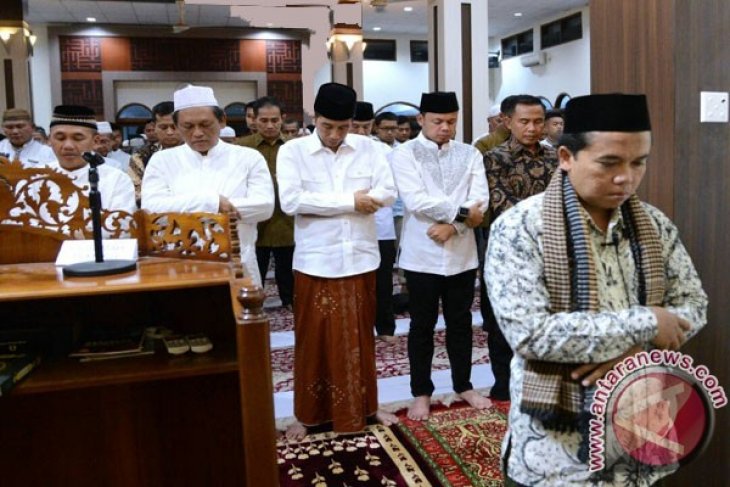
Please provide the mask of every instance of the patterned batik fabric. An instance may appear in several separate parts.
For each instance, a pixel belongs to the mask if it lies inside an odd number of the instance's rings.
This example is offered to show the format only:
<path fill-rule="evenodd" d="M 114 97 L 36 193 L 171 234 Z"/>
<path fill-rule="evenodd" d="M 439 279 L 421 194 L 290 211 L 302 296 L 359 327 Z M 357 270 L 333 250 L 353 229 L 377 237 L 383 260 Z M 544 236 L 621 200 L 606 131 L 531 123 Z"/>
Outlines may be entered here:
<path fill-rule="evenodd" d="M 366 424 L 366 418 L 377 412 L 377 384 L 373 325 L 375 317 L 375 273 L 371 272 L 343 278 L 322 278 L 295 271 L 294 310 L 295 324 L 294 393 L 294 410 L 296 418 L 302 423 L 309 426 L 332 422 L 334 432 L 354 432 L 362 430 Z"/>
<path fill-rule="evenodd" d="M 579 210 L 587 225 L 596 276 L 598 296 L 598 312 L 551 313 L 549 292 L 545 284 L 544 250 L 543 193 L 520 203 L 494 222 L 490 235 L 485 273 L 491 303 L 505 337 L 516 352 L 511 367 L 511 404 L 508 433 L 502 446 L 503 457 L 510 446 L 507 475 L 521 484 L 538 486 L 631 485 L 649 486 L 670 472 L 656 470 L 625 458 L 603 472 L 614 478 L 594 482 L 586 464 L 577 458 L 582 435 L 578 432 L 559 432 L 546 429 L 540 421 L 519 410 L 522 402 L 526 359 L 532 359 L 563 363 L 601 363 L 618 357 L 636 343 L 648 346 L 656 333 L 656 320 L 651 309 L 639 305 L 639 283 L 629 238 L 622 238 L 613 246 L 613 233 L 620 234 L 625 224 L 621 211 L 614 212 L 606 232 L 601 231 L 581 206 Z M 680 240 L 676 226 L 657 209 L 642 203 L 661 240 L 661 250 L 666 286 L 661 306 L 691 323 L 691 338 L 706 324 L 707 298 L 689 255 Z"/>
<path fill-rule="evenodd" d="M 484 162 L 489 188 L 491 216 L 492 221 L 504 212 L 519 202 L 529 197 L 543 192 L 547 187 L 558 164 L 557 157 L 555 150 L 539 144 L 535 152 L 529 150 L 513 138 L 510 139 L 484 154 Z"/>
<path fill-rule="evenodd" d="M 157 144 L 147 144 L 131 155 L 127 173 L 130 177 L 134 185 L 136 201 L 139 207 L 141 200 L 141 187 L 145 169 L 152 155 L 162 147 Z"/>

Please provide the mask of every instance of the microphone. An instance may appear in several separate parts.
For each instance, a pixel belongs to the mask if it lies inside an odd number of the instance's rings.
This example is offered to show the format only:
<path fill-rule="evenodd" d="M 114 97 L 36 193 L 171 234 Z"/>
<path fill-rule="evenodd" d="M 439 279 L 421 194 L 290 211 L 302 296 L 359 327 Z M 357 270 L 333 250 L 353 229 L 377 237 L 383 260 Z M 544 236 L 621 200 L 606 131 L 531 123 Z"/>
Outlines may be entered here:
<path fill-rule="evenodd" d="M 94 168 L 104 163 L 105 161 L 103 157 L 97 153 L 93 151 L 86 151 L 82 153 L 82 158 Z"/>

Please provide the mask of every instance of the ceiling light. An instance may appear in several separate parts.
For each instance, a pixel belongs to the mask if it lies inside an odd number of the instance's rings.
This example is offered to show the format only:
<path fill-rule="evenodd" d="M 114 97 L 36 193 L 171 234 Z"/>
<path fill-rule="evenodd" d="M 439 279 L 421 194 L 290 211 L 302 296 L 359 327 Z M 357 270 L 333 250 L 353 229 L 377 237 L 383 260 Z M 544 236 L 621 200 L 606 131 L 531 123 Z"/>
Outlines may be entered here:
<path fill-rule="evenodd" d="M 373 29 L 371 30 L 376 31 L 380 31 L 383 29 L 380 27 L 373 27 Z"/>
<path fill-rule="evenodd" d="M 521 17 L 523 14 L 520 12 L 515 12 L 514 15 L 516 17 Z"/>
<path fill-rule="evenodd" d="M 88 22 L 95 22 L 98 20 L 94 17 L 87 17 L 86 20 Z"/>
<path fill-rule="evenodd" d="M 411 12 L 413 11 L 413 7 L 408 6 L 403 8 L 403 10 L 406 12 Z"/>

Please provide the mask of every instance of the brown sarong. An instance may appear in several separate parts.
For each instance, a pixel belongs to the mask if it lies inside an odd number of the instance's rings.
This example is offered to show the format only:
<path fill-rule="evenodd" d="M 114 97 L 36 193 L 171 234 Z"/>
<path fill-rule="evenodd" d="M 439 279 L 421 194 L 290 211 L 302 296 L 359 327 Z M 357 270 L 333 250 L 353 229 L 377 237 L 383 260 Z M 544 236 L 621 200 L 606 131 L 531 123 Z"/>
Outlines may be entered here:
<path fill-rule="evenodd" d="M 375 272 L 341 278 L 323 278 L 295 272 L 294 303 L 295 334 L 294 379 L 294 414 L 301 423 L 309 426 L 332 422 L 335 432 L 354 432 L 362 430 L 366 424 L 366 417 L 375 414 L 377 410 L 377 379 L 375 361 L 374 325 L 375 313 Z"/>

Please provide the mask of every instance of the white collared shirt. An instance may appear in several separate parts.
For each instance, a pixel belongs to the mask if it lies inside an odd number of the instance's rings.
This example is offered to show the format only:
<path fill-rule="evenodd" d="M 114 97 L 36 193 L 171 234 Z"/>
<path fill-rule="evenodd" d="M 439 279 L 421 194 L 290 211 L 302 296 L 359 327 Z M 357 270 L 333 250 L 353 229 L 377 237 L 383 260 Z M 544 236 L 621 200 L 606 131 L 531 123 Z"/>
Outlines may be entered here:
<path fill-rule="evenodd" d="M 113 150 L 108 153 L 107 157 L 118 161 L 124 164 L 124 171 L 126 171 L 129 165 L 130 155 L 122 150 L 118 148 L 117 150 Z"/>
<path fill-rule="evenodd" d="M 20 148 L 18 155 L 21 162 L 24 167 L 42 167 L 46 165 L 51 164 L 56 160 L 55 154 L 50 146 L 41 143 L 32 138 Z M 16 158 L 17 148 L 12 145 L 9 139 L 5 139 L 0 142 L 0 154 L 12 161 Z"/>
<path fill-rule="evenodd" d="M 124 211 L 133 214 L 137 209 L 135 200 L 134 187 L 131 180 L 127 174 L 115 168 L 101 165 L 97 167 L 99 177 L 98 190 L 101 196 L 101 203 L 102 209 L 110 211 Z M 77 186 L 84 188 L 84 194 L 88 196 L 90 191 L 89 180 L 89 168 L 88 164 L 78 169 L 72 170 L 63 169 L 56 161 L 48 165 L 65 174 L 71 178 Z"/>
<path fill-rule="evenodd" d="M 379 241 L 382 240 L 396 240 L 395 226 L 393 216 L 393 206 L 384 206 L 376 211 L 374 215 L 375 216 L 377 237 Z M 382 150 L 388 161 L 390 164 L 390 156 L 393 150 L 394 149 L 381 141 L 377 141 L 376 145 Z"/>
<path fill-rule="evenodd" d="M 204 155 L 192 149 L 186 144 L 154 153 L 146 167 L 142 183 L 141 208 L 154 213 L 167 212 L 208 212 L 215 213 L 219 211 L 220 196 L 227 198 L 236 209 L 239 215 L 238 229 L 244 270 L 259 286 L 261 282 L 255 256 L 255 244 L 257 236 L 257 223 L 271 217 L 274 209 L 274 190 L 271 176 L 264 157 L 256 150 L 227 143 L 220 141 Z"/>
<path fill-rule="evenodd" d="M 452 140 L 440 148 L 421 133 L 416 138 L 404 143 L 393 151 L 391 164 L 398 191 L 405 207 L 405 213 L 400 245 L 399 267 L 405 270 L 449 276 L 477 268 L 478 262 L 474 235 L 466 225 L 457 222 L 457 233 L 443 244 L 434 242 L 427 234 L 429 228 L 436 223 L 453 223 L 460 207 L 468 207 L 477 202 L 481 203 L 482 210 L 486 212 L 489 202 L 489 193 L 481 154 L 472 146 Z"/>
<path fill-rule="evenodd" d="M 354 193 L 365 188 L 369 195 L 389 206 L 395 201 L 396 193 L 391 171 L 383 151 L 369 138 L 349 133 L 336 153 L 324 147 L 316 131 L 311 135 L 289 141 L 280 148 L 277 159 L 277 177 L 281 207 L 284 212 L 295 216 L 295 248 L 293 268 L 306 274 L 329 278 L 352 276 L 375 270 L 379 265 L 380 257 L 374 216 L 356 212 L 354 206 Z"/>

